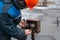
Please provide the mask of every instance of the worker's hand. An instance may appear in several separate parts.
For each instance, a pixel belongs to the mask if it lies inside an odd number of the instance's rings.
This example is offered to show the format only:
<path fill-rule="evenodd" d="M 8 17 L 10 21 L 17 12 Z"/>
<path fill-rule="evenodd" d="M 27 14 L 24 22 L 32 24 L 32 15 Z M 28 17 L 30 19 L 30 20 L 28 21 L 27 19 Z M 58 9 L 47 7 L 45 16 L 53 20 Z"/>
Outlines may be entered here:
<path fill-rule="evenodd" d="M 22 21 L 19 23 L 20 28 L 21 27 L 26 27 L 26 22 Z"/>
<path fill-rule="evenodd" d="M 25 35 L 27 36 L 31 34 L 33 32 L 31 30 L 27 29 L 25 31 Z"/>

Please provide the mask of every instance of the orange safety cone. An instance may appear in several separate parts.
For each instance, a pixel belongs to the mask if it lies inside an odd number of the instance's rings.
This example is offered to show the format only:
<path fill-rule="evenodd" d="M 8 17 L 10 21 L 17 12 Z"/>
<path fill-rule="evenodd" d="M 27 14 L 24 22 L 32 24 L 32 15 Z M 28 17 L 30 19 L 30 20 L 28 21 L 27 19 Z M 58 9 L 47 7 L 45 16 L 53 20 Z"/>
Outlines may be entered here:
<path fill-rule="evenodd" d="M 36 6 L 38 2 L 38 0 L 25 0 L 27 7 L 31 9 L 32 10 L 34 6 Z"/>

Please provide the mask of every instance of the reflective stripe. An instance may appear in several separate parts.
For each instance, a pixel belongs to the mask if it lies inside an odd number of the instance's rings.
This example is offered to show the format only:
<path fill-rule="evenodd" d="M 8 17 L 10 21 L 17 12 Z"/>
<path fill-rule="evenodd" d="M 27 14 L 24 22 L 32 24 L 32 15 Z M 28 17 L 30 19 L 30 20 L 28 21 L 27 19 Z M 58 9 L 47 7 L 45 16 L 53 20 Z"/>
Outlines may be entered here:
<path fill-rule="evenodd" d="M 13 19 L 17 19 L 22 16 L 21 14 L 17 17 Z"/>
<path fill-rule="evenodd" d="M 6 14 L 7 10 L 9 10 L 12 5 L 13 4 L 5 4 L 3 8 L 2 9 L 4 14 L 5 12 Z"/>
<path fill-rule="evenodd" d="M 8 4 L 12 3 L 11 0 L 4 0 L 2 1 L 6 4 Z"/>
<path fill-rule="evenodd" d="M 20 14 L 20 10 L 18 10 L 13 6 L 11 7 L 9 7 L 11 8 L 7 11 L 9 15 L 13 16 L 11 17 L 16 17 Z"/>

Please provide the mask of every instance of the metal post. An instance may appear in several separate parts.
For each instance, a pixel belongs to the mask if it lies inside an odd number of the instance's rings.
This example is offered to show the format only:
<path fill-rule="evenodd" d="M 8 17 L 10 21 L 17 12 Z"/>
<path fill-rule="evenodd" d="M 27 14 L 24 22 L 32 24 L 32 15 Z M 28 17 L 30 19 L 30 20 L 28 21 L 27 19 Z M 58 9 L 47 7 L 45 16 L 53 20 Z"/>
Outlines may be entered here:
<path fill-rule="evenodd" d="M 57 19 L 57 28 L 59 25 L 58 16 Z"/>
<path fill-rule="evenodd" d="M 47 0 L 43 0 L 43 2 L 42 6 L 47 7 Z"/>

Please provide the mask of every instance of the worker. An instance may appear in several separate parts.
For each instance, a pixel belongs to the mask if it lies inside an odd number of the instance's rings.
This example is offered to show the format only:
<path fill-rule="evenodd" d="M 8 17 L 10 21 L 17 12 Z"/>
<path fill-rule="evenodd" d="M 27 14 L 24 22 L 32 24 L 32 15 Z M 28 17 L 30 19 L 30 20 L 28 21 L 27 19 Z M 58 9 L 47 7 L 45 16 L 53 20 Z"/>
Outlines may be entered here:
<path fill-rule="evenodd" d="M 20 28 L 17 27 L 17 26 L 21 20 L 21 11 L 19 11 L 25 8 L 30 8 L 30 10 L 32 10 L 34 6 L 38 3 L 38 0 L 0 0 L 0 40 L 11 40 L 11 37 L 13 37 L 19 40 L 26 40 L 26 36 L 30 35 L 32 31 L 28 29 L 24 30 Z M 21 26 L 25 25 L 23 24 L 24 25 L 19 25 Z M 22 24 L 21 22 L 20 24 Z"/>

